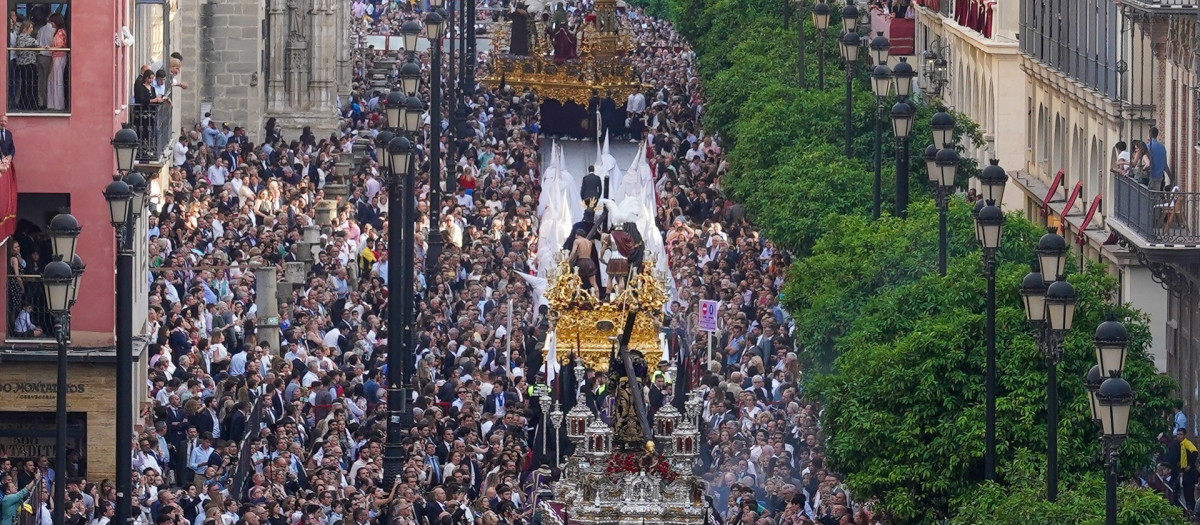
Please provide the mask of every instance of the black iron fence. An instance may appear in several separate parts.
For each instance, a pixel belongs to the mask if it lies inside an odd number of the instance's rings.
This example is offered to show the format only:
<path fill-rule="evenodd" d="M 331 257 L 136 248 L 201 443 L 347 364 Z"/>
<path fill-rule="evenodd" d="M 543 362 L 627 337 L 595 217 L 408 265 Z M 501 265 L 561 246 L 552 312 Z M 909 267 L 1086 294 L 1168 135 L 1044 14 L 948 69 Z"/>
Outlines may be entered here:
<path fill-rule="evenodd" d="M 139 139 L 139 144 L 136 154 L 136 160 L 140 162 L 156 162 L 163 158 L 167 148 L 170 144 L 172 125 L 172 109 L 170 104 L 151 104 L 147 105 L 132 105 L 130 109 L 130 127 L 137 132 Z"/>
<path fill-rule="evenodd" d="M 1114 201 L 1115 209 L 1115 219 L 1122 222 L 1149 243 L 1162 244 L 1200 244 L 1200 193 L 1176 191 L 1159 191 L 1153 190 L 1133 179 L 1123 176 L 1116 176 Z"/>
<path fill-rule="evenodd" d="M 8 329 L 7 338 L 28 339 L 54 338 L 55 321 L 46 304 L 41 275 L 9 275 L 8 280 L 8 300 L 7 315 Z"/>

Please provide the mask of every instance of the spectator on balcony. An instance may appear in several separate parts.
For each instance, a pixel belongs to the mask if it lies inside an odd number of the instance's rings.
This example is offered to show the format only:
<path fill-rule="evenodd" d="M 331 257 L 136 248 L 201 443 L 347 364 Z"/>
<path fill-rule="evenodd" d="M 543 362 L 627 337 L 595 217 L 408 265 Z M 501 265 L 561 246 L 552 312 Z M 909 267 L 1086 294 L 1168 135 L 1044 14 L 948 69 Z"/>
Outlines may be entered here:
<path fill-rule="evenodd" d="M 40 337 L 43 331 L 33 323 L 31 317 L 33 310 L 33 305 L 27 301 L 23 301 L 21 309 L 16 318 L 13 329 L 14 333 L 17 337 Z"/>
<path fill-rule="evenodd" d="M 1118 141 L 1114 147 L 1117 153 L 1115 166 L 1110 171 L 1115 174 L 1120 175 L 1127 176 L 1130 165 L 1130 153 L 1127 149 L 1127 144 L 1123 141 Z"/>
<path fill-rule="evenodd" d="M 1149 180 L 1148 176 L 1150 171 L 1151 164 L 1151 160 L 1147 150 L 1146 144 L 1139 140 L 1134 140 L 1132 143 L 1132 158 L 1127 175 L 1140 183 L 1147 186 Z"/>
<path fill-rule="evenodd" d="M 52 60 L 47 89 L 47 108 L 54 110 L 66 110 L 65 76 L 68 58 L 66 50 L 52 50 L 51 55 Z M 68 46 L 65 19 L 60 13 L 55 13 L 49 16 L 49 22 L 54 28 L 53 36 L 50 47 L 58 49 L 64 48 Z"/>
<path fill-rule="evenodd" d="M 33 24 L 29 21 L 23 21 L 20 26 L 12 43 L 15 48 L 25 48 L 25 50 L 16 51 L 14 60 L 15 70 L 13 74 L 15 79 L 14 110 L 30 110 L 37 109 L 38 78 L 37 61 L 37 52 L 32 50 L 38 47 L 38 42 L 34 34 Z"/>
<path fill-rule="evenodd" d="M 1154 191 L 1163 191 L 1164 180 L 1167 162 L 1165 146 L 1158 140 L 1159 136 L 1159 128 L 1152 126 L 1149 131 L 1150 137 L 1146 144 L 1150 159 L 1149 178 L 1149 188 Z"/>
<path fill-rule="evenodd" d="M 7 115 L 0 114 L 0 162 L 5 163 L 9 163 L 15 155 L 15 143 L 13 139 L 12 132 L 7 128 L 8 120 Z"/>
<path fill-rule="evenodd" d="M 169 101 L 170 87 L 167 86 L 167 75 L 166 71 L 162 69 L 158 69 L 152 82 L 153 94 L 157 97 Z"/>

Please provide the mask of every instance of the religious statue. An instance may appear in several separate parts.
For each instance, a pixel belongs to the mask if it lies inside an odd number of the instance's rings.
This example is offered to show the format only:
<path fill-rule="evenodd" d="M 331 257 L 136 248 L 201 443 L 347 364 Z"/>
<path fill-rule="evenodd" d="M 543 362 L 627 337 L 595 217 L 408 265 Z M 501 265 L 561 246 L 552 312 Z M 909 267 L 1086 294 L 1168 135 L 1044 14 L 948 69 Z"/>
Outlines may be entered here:
<path fill-rule="evenodd" d="M 288 27 L 289 40 L 294 40 L 303 39 L 305 36 L 305 21 L 308 11 L 304 4 L 307 0 L 287 0 L 287 6 L 289 18 Z"/>
<path fill-rule="evenodd" d="M 566 28 L 568 21 L 568 15 L 563 2 L 559 2 L 556 6 L 553 17 L 553 29 L 556 31 L 562 28 Z"/>
<path fill-rule="evenodd" d="M 515 6 L 513 11 L 509 13 L 508 17 L 511 23 L 509 50 L 512 55 L 527 56 L 530 54 L 530 17 L 527 4 L 523 2 L 518 2 Z"/>
<path fill-rule="evenodd" d="M 551 41 L 554 51 L 554 59 L 555 63 L 561 65 L 568 60 L 572 60 L 578 58 L 577 49 L 577 37 L 571 32 L 566 24 L 557 25 L 551 36 Z"/>
<path fill-rule="evenodd" d="M 623 444 L 626 448 L 642 446 L 645 442 L 642 430 L 641 421 L 634 398 L 633 384 L 625 369 L 625 365 L 619 357 L 615 356 L 611 358 L 608 388 L 614 393 L 614 404 L 612 416 L 613 438 L 615 444 Z M 629 350 L 633 372 L 639 378 L 644 378 L 647 370 L 647 364 L 641 352 L 636 350 Z"/>

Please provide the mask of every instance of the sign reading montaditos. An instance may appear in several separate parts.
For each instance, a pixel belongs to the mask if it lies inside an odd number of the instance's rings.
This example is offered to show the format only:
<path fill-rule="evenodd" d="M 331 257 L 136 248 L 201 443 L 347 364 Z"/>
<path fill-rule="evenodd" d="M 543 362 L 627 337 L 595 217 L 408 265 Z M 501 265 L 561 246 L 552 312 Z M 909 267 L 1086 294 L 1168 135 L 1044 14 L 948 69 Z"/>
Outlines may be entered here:
<path fill-rule="evenodd" d="M 0 383 L 0 393 L 7 394 L 16 394 L 18 398 L 29 399 L 40 399 L 47 396 L 54 397 L 57 393 L 57 389 L 58 385 L 54 382 L 38 381 L 12 381 Z M 67 394 L 82 394 L 86 392 L 86 385 L 81 383 L 67 384 Z"/>

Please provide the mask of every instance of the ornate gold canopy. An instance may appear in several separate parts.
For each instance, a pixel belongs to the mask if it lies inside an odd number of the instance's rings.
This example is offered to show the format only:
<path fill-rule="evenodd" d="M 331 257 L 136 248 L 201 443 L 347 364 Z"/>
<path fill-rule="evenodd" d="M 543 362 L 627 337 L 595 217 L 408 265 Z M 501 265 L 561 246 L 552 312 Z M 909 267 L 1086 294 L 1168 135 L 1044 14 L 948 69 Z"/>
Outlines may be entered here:
<path fill-rule="evenodd" d="M 628 54 L 638 45 L 632 31 L 619 26 L 626 21 L 615 16 L 615 0 L 598 0 L 594 6 L 594 12 L 577 32 L 579 58 L 556 63 L 545 30 L 538 30 L 531 35 L 531 53 L 527 56 L 509 54 L 506 46 L 510 39 L 510 30 L 506 24 L 493 24 L 492 33 L 491 73 L 483 80 L 494 86 L 502 82 L 519 90 L 526 88 L 537 90 L 540 96 L 562 102 L 572 101 L 586 106 L 594 91 L 602 96 L 609 92 L 619 100 L 645 89 Z M 543 22 L 533 22 L 542 29 Z"/>
<path fill-rule="evenodd" d="M 610 356 L 616 344 L 615 339 L 624 328 L 627 314 L 636 311 L 636 319 L 629 345 L 629 350 L 639 350 L 648 355 L 658 350 L 659 314 L 669 295 L 661 279 L 646 271 L 639 271 L 620 294 L 608 301 L 602 301 L 583 289 L 581 278 L 571 270 L 566 259 L 560 261 L 545 295 L 550 304 L 550 319 L 558 341 L 558 358 L 561 365 L 568 368 L 571 351 L 578 354 L 588 368 L 607 372 Z"/>

